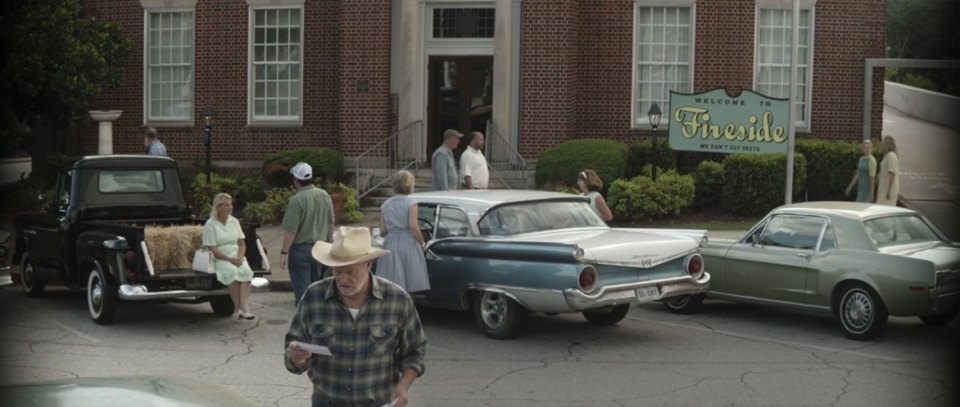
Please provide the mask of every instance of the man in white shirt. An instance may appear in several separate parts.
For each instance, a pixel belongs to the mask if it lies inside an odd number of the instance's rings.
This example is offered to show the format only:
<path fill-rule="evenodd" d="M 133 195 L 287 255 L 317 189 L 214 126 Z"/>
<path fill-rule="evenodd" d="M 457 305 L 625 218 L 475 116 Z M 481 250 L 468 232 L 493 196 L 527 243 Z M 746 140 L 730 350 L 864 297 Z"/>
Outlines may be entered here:
<path fill-rule="evenodd" d="M 463 183 L 465 189 L 485 189 L 488 187 L 489 175 L 487 163 L 482 151 L 484 144 L 484 136 L 480 131 L 475 131 L 470 134 L 471 138 L 468 146 L 461 156 L 460 161 L 460 177 Z"/>

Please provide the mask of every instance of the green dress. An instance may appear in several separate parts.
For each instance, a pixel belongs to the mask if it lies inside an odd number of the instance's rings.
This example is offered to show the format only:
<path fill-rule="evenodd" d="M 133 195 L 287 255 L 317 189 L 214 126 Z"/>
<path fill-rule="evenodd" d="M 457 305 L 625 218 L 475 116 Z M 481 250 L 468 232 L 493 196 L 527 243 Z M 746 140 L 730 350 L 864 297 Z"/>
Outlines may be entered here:
<path fill-rule="evenodd" d="M 237 257 L 239 250 L 238 241 L 245 238 L 238 220 L 234 216 L 229 216 L 225 225 L 212 216 L 205 224 L 202 236 L 202 244 L 206 247 L 216 246 L 222 253 L 230 257 Z M 228 285 L 234 282 L 247 282 L 252 280 L 253 273 L 245 258 L 241 266 L 237 266 L 226 260 L 214 259 L 214 268 L 218 281 L 224 285 Z"/>

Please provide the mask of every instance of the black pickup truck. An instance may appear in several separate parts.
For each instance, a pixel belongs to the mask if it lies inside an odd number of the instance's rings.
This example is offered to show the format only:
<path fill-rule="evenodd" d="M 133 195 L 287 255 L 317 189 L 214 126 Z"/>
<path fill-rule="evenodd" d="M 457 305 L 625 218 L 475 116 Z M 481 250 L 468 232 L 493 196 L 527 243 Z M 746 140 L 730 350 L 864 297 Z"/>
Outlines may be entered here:
<path fill-rule="evenodd" d="M 217 315 L 230 316 L 234 310 L 227 288 L 218 282 L 215 275 L 186 269 L 158 270 L 154 268 L 145 241 L 145 226 L 202 225 L 203 221 L 195 218 L 184 200 L 176 161 L 165 157 L 109 155 L 85 157 L 74 163 L 71 170 L 58 176 L 55 199 L 38 213 L 20 215 L 15 220 L 16 241 L 13 258 L 20 261 L 19 284 L 29 296 L 41 296 L 46 284 L 56 284 L 86 290 L 89 314 L 97 324 L 112 324 L 119 301 L 160 301 L 198 303 L 209 302 Z M 247 248 L 246 259 L 257 277 L 271 273 L 265 252 L 256 232 L 256 225 L 243 225 Z M 254 286 L 264 287 L 266 279 L 256 277 Z"/>

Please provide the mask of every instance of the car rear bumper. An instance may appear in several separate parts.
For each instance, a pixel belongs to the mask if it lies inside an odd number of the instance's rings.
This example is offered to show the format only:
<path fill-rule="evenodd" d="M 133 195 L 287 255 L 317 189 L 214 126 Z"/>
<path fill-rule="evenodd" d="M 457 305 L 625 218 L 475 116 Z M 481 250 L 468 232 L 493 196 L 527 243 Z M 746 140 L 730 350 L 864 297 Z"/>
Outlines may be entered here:
<path fill-rule="evenodd" d="M 685 295 L 705 293 L 709 289 L 710 273 L 704 273 L 698 280 L 688 276 L 684 277 L 599 287 L 595 292 L 587 293 L 574 289 L 566 289 L 563 293 L 567 303 L 572 311 L 581 311 L 594 308 L 628 303 L 660 301 L 669 298 Z M 657 295 L 648 295 L 638 299 L 638 290 L 650 287 L 657 287 Z"/>
<path fill-rule="evenodd" d="M 150 292 L 144 285 L 136 285 L 124 284 L 119 289 L 117 294 L 120 299 L 134 301 L 139 301 L 183 298 L 220 296 L 229 295 L 229 290 L 225 287 L 220 289 L 204 290 L 169 290 Z M 269 291 L 269 281 L 261 277 L 255 277 L 251 283 L 252 291 L 256 292 Z"/>

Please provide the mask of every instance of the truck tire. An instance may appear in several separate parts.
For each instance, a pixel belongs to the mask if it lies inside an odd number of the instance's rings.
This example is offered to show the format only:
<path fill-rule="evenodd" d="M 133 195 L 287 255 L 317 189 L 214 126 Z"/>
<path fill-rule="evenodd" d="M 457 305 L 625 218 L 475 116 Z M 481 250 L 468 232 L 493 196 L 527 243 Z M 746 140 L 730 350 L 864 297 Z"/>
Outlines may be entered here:
<path fill-rule="evenodd" d="M 27 253 L 22 258 L 19 278 L 20 286 L 27 296 L 33 297 L 37 297 L 41 295 L 45 287 L 45 283 L 37 279 L 36 274 L 36 270 L 32 260 Z"/>
<path fill-rule="evenodd" d="M 231 316 L 234 312 L 235 308 L 232 299 L 228 296 L 219 296 L 211 298 L 210 303 L 212 309 L 215 314 L 219 316 Z"/>
<path fill-rule="evenodd" d="M 89 273 L 86 292 L 88 308 L 90 315 L 95 322 L 100 325 L 108 325 L 113 322 L 119 300 L 117 294 L 108 288 L 108 284 L 104 277 L 102 271 L 94 269 Z"/>

